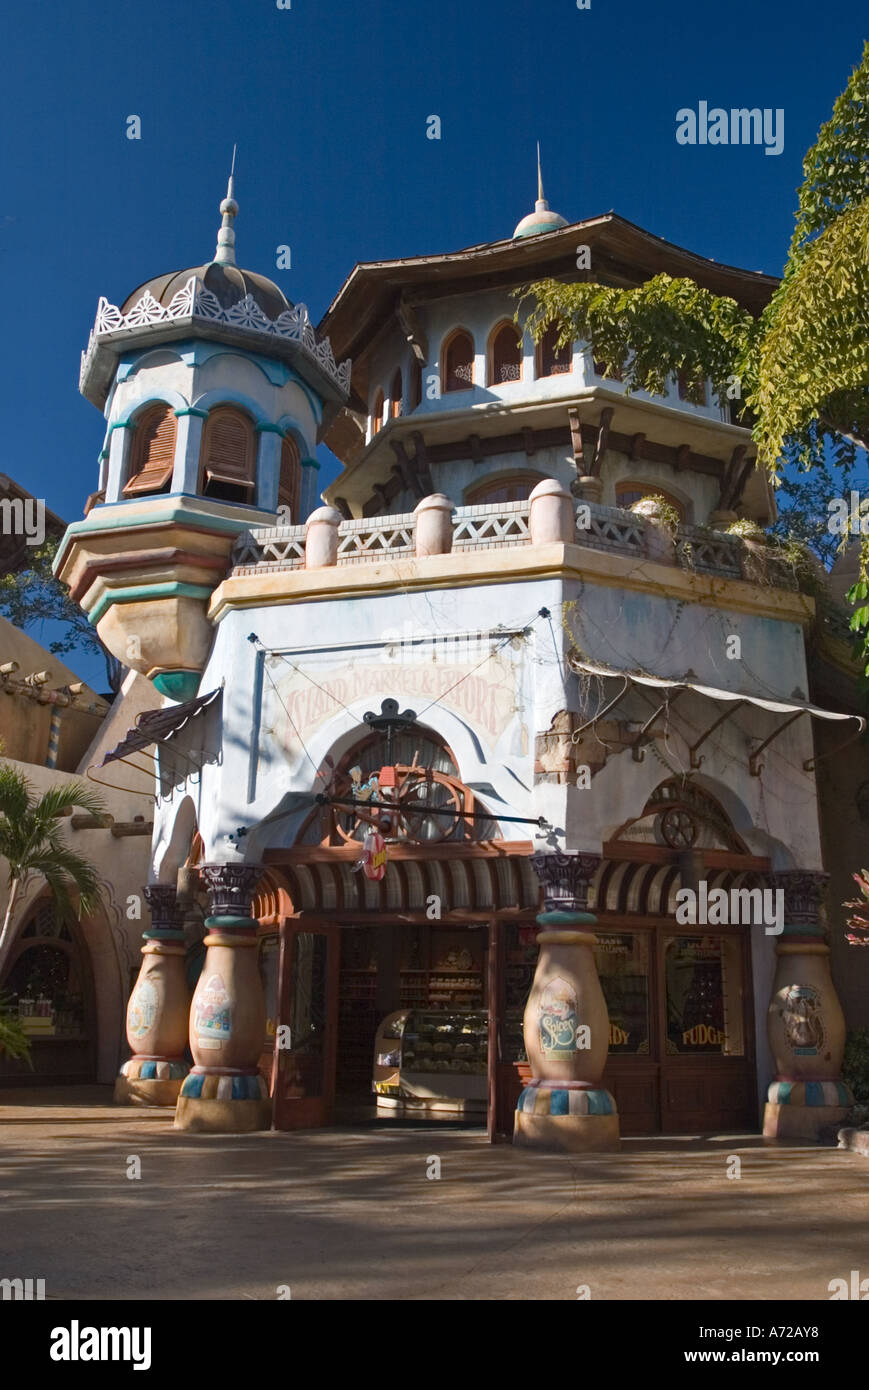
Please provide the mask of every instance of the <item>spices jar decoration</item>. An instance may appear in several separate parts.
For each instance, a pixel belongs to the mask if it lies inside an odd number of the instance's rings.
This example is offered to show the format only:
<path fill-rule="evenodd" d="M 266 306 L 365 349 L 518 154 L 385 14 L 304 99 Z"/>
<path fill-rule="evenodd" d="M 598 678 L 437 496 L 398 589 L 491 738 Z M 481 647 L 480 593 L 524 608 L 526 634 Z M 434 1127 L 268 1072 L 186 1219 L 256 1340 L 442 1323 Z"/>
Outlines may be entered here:
<path fill-rule="evenodd" d="M 532 1077 L 519 1096 L 514 1122 L 514 1144 L 556 1151 L 601 1151 L 619 1147 L 619 1122 L 614 1098 L 600 1083 L 608 1054 L 609 1025 L 607 1008 L 593 956 L 595 916 L 586 910 L 591 877 L 600 861 L 597 855 L 543 854 L 532 856 L 531 863 L 544 883 L 544 910 L 538 917 L 540 955 L 524 1015 L 523 1035 Z"/>

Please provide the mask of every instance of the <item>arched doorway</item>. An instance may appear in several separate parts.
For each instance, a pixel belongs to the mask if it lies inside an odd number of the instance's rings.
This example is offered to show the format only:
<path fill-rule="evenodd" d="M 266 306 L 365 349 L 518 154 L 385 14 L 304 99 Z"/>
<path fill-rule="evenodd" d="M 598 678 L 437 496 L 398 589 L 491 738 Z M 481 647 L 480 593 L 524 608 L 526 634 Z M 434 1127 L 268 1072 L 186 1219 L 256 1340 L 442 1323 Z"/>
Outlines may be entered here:
<path fill-rule="evenodd" d="M 604 847 L 604 857 L 593 886 L 590 905 L 598 918 L 596 961 L 609 1013 L 609 1056 L 604 1082 L 616 1094 L 623 1134 L 704 1132 L 757 1127 L 757 1107 L 752 978 L 752 926 L 745 922 L 679 922 L 676 917 L 677 893 L 686 886 L 706 895 L 721 888 L 732 902 L 732 890 L 759 889 L 769 868 L 769 860 L 751 854 L 718 801 L 698 785 L 674 778 L 655 788 L 638 817 L 624 824 Z"/>
<path fill-rule="evenodd" d="M 42 898 L 35 903 L 24 928 L 19 932 L 12 947 L 7 970 L 0 988 L 11 1003 L 31 1041 L 32 1072 L 25 1062 L 0 1057 L 0 1085 L 90 1083 L 96 1079 L 96 1022 L 94 989 L 90 957 L 80 925 L 74 920 L 62 920 L 52 899 Z"/>
<path fill-rule="evenodd" d="M 288 1128 L 330 1123 L 335 1100 L 341 1118 L 445 1117 L 485 1124 L 498 1088 L 510 1088 L 497 1070 L 502 1051 L 498 1030 L 509 1026 L 521 1045 L 521 1014 L 525 999 L 511 996 L 507 976 L 507 949 L 521 922 L 532 926 L 539 903 L 539 884 L 529 864 L 532 840 L 504 840 L 497 820 L 461 779 L 453 750 L 430 729 L 416 727 L 390 736 L 375 731 L 359 739 L 332 769 L 328 791 L 300 829 L 293 848 L 264 852 L 271 877 L 284 886 L 293 910 L 281 923 L 277 1015 L 286 1043 L 276 1049 L 274 1088 L 276 1125 Z M 366 836 L 381 835 L 386 856 L 382 877 L 367 877 L 362 865 Z M 264 965 L 275 952 L 262 942 Z"/>

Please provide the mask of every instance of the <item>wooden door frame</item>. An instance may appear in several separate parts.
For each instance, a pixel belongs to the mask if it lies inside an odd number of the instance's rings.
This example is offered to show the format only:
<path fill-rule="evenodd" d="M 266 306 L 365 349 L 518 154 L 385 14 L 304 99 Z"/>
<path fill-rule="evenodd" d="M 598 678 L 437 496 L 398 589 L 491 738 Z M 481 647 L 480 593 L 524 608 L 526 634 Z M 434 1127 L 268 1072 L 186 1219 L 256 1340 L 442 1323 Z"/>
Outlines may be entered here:
<path fill-rule="evenodd" d="M 750 1109 L 753 1122 L 757 1125 L 756 1086 L 756 1048 L 752 982 L 753 978 L 751 930 L 748 926 L 729 926 L 725 928 L 700 924 L 684 924 L 658 919 L 658 943 L 656 953 L 658 960 L 660 1012 L 661 1016 L 660 1033 L 661 1055 L 660 1064 L 659 1113 L 661 1132 L 665 1132 L 665 1081 L 669 1078 L 690 1071 L 692 1062 L 695 1066 L 707 1060 L 724 1071 L 728 1064 L 734 1072 L 738 1063 L 742 1064 L 751 1083 L 752 1102 Z M 691 1057 L 690 1053 L 677 1056 L 666 1053 L 667 1034 L 665 944 L 667 938 L 677 936 L 691 937 L 699 934 L 735 937 L 740 943 L 740 960 L 742 992 L 742 1020 L 744 1047 L 743 1056 L 729 1058 L 713 1054 Z"/>
<path fill-rule="evenodd" d="M 593 929 L 595 935 L 645 933 L 651 938 L 649 952 L 649 1014 L 650 1046 L 648 1055 L 624 1055 L 624 1062 L 647 1068 L 649 1076 L 655 1076 L 657 1133 L 666 1133 L 669 1127 L 665 1120 L 665 1081 L 667 1076 L 678 1075 L 681 1063 L 702 1062 L 704 1057 L 673 1057 L 666 1052 L 667 1012 L 665 954 L 665 939 L 673 935 L 695 936 L 701 934 L 737 936 L 741 943 L 743 1030 L 745 1049 L 742 1058 L 718 1058 L 726 1063 L 743 1063 L 752 1085 L 751 1096 L 756 1094 L 756 1048 L 751 930 L 747 927 L 719 927 L 677 923 L 674 918 L 658 914 L 607 914 L 601 911 Z M 750 1110 L 752 1124 L 757 1124 L 756 1104 L 753 1099 Z M 610 1054 L 606 1063 L 622 1061 L 622 1057 Z M 714 1063 L 716 1054 L 705 1054 Z"/>
<path fill-rule="evenodd" d="M 293 917 L 282 917 L 279 926 L 279 949 L 276 1031 L 272 1063 L 271 1086 L 274 1102 L 273 1129 L 319 1128 L 331 1125 L 334 1116 L 340 950 L 340 927 L 326 917 L 298 915 Z M 288 1054 L 278 1046 L 280 1025 L 288 1023 L 292 986 L 291 974 L 292 944 L 295 936 L 303 932 L 324 935 L 327 941 L 325 992 L 325 1027 L 321 1095 L 314 1097 L 283 1097 L 280 1090 L 281 1059 Z M 280 1123 L 290 1115 L 299 1123 Z"/>

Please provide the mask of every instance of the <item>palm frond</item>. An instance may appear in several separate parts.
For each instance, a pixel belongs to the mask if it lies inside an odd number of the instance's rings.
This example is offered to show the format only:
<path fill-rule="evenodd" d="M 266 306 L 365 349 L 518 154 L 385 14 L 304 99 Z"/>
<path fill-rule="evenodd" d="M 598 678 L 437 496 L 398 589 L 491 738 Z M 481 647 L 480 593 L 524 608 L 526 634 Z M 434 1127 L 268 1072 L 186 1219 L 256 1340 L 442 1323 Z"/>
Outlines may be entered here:
<path fill-rule="evenodd" d="M 80 914 L 92 911 L 102 902 L 103 882 L 91 862 L 67 846 L 52 841 L 43 852 L 32 857 L 30 867 L 43 875 L 56 897 L 60 907 L 62 900 L 66 906 L 70 904 L 69 889 L 72 884 L 78 892 Z"/>
<path fill-rule="evenodd" d="M 50 788 L 43 793 L 31 810 L 36 822 L 40 825 L 49 826 L 66 812 L 74 808 L 96 816 L 105 817 L 107 813 L 105 805 L 97 793 L 75 782 L 70 782 Z"/>
<path fill-rule="evenodd" d="M 0 769 L 0 814 L 11 820 L 20 820 L 28 811 L 34 796 L 33 787 L 23 775 L 7 765 L 2 765 Z"/>

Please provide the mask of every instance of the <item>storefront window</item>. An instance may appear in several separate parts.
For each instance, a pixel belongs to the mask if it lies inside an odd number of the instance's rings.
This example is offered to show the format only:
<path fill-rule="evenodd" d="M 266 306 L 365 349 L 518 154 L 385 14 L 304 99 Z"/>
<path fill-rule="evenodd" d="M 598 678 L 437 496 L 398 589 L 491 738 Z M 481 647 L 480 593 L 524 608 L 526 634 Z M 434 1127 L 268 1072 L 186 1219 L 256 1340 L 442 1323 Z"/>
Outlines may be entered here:
<path fill-rule="evenodd" d="M 744 1052 L 741 939 L 736 936 L 704 935 L 700 936 L 672 936 L 665 939 L 665 971 L 667 998 L 667 1052 L 671 1054 L 743 1056 Z"/>
<path fill-rule="evenodd" d="M 259 957 L 259 966 L 266 1006 L 266 1044 L 273 1047 L 276 1032 L 278 1009 L 278 977 L 279 943 L 277 935 L 264 937 L 260 942 Z"/>
<path fill-rule="evenodd" d="M 649 933 L 614 933 L 598 932 L 594 955 L 609 1014 L 609 1054 L 614 1055 L 628 1054 L 648 1055 L 650 1050 L 649 1011 Z"/>
<path fill-rule="evenodd" d="M 328 939 L 324 933 L 293 932 L 290 986 L 289 1046 L 287 1050 L 284 1077 L 285 1095 L 289 1097 L 318 1096 L 323 1095 L 325 1062 L 327 961 Z"/>
<path fill-rule="evenodd" d="M 41 1036 L 62 1035 L 70 1037 L 84 1035 L 84 1008 L 80 985 L 76 977 L 71 956 L 61 948 L 40 944 L 28 948 L 18 958 L 4 985 L 4 990 L 11 995 L 17 1004 L 19 1018 L 25 1030 Z"/>

